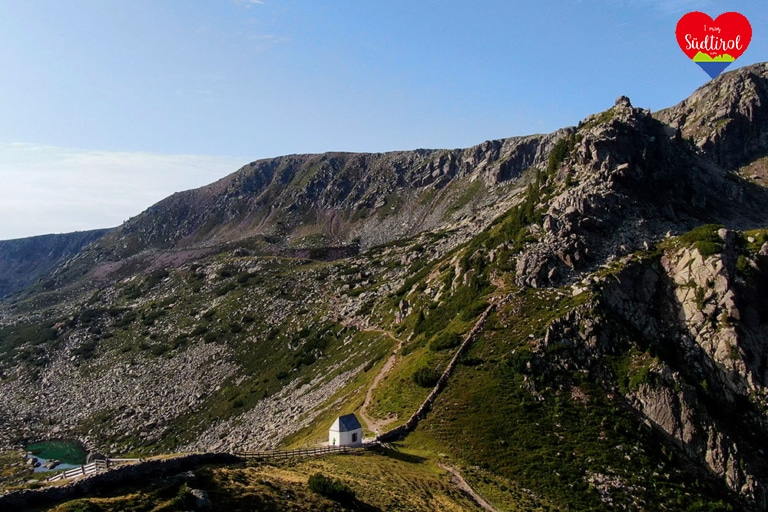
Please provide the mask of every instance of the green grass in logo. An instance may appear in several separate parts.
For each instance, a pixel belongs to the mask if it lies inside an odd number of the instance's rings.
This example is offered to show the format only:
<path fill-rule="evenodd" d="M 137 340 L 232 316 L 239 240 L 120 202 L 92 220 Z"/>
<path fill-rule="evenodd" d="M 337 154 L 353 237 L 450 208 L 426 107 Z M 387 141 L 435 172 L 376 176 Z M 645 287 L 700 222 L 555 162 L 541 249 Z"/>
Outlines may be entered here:
<path fill-rule="evenodd" d="M 705 53 L 699 52 L 694 56 L 693 61 L 696 62 L 734 62 L 735 58 L 730 55 L 726 54 L 721 55 L 714 57 L 712 57 Z"/>

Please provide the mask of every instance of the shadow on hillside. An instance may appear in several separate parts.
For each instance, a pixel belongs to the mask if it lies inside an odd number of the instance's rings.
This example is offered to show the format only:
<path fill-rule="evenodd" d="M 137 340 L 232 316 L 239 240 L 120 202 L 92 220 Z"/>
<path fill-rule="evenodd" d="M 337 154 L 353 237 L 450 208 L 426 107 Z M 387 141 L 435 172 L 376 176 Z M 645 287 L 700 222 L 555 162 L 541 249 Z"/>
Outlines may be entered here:
<path fill-rule="evenodd" d="M 354 501 L 348 504 L 352 510 L 356 511 L 367 512 L 382 512 L 384 511 L 380 508 L 355 499 Z"/>
<path fill-rule="evenodd" d="M 389 443 L 385 445 L 381 445 L 371 450 L 376 453 L 407 463 L 417 464 L 424 463 L 427 459 L 423 457 L 403 452 L 399 450 L 398 443 Z"/>

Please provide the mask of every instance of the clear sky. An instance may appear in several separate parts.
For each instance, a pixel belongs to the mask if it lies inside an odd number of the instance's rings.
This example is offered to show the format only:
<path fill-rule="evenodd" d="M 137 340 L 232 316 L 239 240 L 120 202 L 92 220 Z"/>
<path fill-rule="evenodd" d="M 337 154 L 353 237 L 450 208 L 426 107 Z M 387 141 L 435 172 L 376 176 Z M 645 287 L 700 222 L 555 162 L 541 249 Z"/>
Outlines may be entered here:
<path fill-rule="evenodd" d="M 725 11 L 739 11 L 750 20 L 754 34 L 749 48 L 729 69 L 768 60 L 768 5 L 767 1 L 661 0 L 0 0 L 0 239 L 115 226 L 173 192 L 207 184 L 256 159 L 294 153 L 467 147 L 491 139 L 553 131 L 611 106 L 618 95 L 629 95 L 634 105 L 655 110 L 678 103 L 710 78 L 678 48 L 674 32 L 679 17 L 696 9 L 715 17 Z"/>

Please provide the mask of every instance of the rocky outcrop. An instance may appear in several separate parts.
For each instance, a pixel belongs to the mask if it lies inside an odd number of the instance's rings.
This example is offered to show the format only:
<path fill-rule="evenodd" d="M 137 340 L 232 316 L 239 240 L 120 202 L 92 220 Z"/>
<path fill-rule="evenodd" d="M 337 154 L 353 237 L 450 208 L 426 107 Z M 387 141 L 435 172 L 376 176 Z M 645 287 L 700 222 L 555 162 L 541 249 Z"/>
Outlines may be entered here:
<path fill-rule="evenodd" d="M 518 284 L 535 287 L 572 281 L 612 259 L 649 247 L 669 232 L 680 233 L 702 223 L 715 222 L 741 229 L 760 227 L 765 223 L 762 213 L 768 206 L 768 193 L 740 180 L 692 150 L 664 125 L 646 111 L 632 107 L 627 98 L 621 97 L 610 110 L 584 120 L 573 136 L 572 148 L 547 184 L 553 198 L 544 197 L 538 207 L 543 213 L 541 226 L 529 230 L 537 241 L 527 246 L 517 262 Z M 741 144 L 738 132 L 723 132 L 718 140 L 725 144 Z M 768 141 L 761 135 L 755 137 L 755 143 L 768 152 Z M 768 115 L 768 102 L 764 108 L 754 108 L 754 116 Z M 701 93 L 708 98 L 720 91 L 711 88 Z"/>
<path fill-rule="evenodd" d="M 674 130 L 683 138 L 690 140 L 709 158 L 723 168 L 733 170 L 768 154 L 768 77 L 768 64 L 761 63 L 741 68 L 722 75 L 703 86 L 678 105 L 658 112 L 655 116 Z"/>
<path fill-rule="evenodd" d="M 607 258 L 629 253 L 651 243 L 658 233 L 681 225 L 680 216 L 673 207 L 681 202 L 672 191 L 678 166 L 667 160 L 675 154 L 661 127 L 647 112 L 633 108 L 626 98 L 620 98 L 614 107 L 596 119 L 588 118 L 574 135 L 573 148 L 557 171 L 549 180 L 558 195 L 538 208 L 546 208 L 537 242 L 527 246 L 517 263 L 518 283 L 536 287 L 566 281 L 582 272 L 605 262 Z M 687 175 L 680 173 L 677 186 L 678 192 Z"/>
<path fill-rule="evenodd" d="M 768 484 L 763 454 L 767 448 L 762 434 L 768 425 L 766 390 L 767 331 L 768 325 L 764 301 L 751 301 L 752 297 L 766 293 L 764 276 L 768 269 L 757 255 L 741 257 L 755 264 L 753 278 L 749 283 L 739 276 L 736 261 L 741 246 L 733 232 L 721 229 L 722 252 L 703 256 L 697 247 L 672 245 L 657 262 L 631 263 L 615 277 L 606 281 L 603 293 L 606 309 L 643 335 L 639 344 L 657 356 L 648 365 L 649 377 L 628 392 L 627 399 L 649 424 L 663 432 L 684 450 L 687 455 L 724 480 L 731 489 L 763 509 L 768 505 Z"/>
<path fill-rule="evenodd" d="M 765 298 L 768 291 L 768 246 L 751 237 L 713 226 L 679 238 L 671 238 L 661 242 L 662 249 L 623 257 L 573 286 L 575 296 L 591 290 L 595 298 L 552 322 L 543 338 L 536 343 L 538 356 L 531 362 L 534 374 L 548 374 L 548 380 L 569 385 L 568 376 L 578 369 L 602 381 L 610 393 L 618 393 L 644 422 L 681 450 L 688 459 L 703 467 L 749 504 L 749 510 L 765 510 L 768 504 L 768 468 L 764 455 L 768 450 L 764 433 L 768 428 L 768 305 Z M 566 347 L 562 352 L 545 350 L 551 346 Z"/>

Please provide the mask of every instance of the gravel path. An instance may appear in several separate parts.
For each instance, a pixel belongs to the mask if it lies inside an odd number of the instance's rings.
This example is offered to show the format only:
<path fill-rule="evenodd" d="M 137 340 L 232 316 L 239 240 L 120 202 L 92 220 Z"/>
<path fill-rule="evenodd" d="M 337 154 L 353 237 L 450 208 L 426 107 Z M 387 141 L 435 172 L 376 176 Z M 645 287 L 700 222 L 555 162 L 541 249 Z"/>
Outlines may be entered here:
<path fill-rule="evenodd" d="M 369 328 L 364 330 L 371 332 L 376 332 L 385 335 L 399 343 L 374 379 L 366 394 L 364 402 L 360 410 L 360 415 L 367 428 L 370 432 L 375 432 L 380 431 L 387 425 L 396 419 L 395 417 L 380 419 L 371 418 L 367 413 L 367 409 L 372 399 L 372 395 L 374 390 L 383 378 L 389 372 L 396 362 L 397 356 L 403 345 L 403 340 L 399 340 L 390 332 L 380 329 L 373 329 Z"/>
<path fill-rule="evenodd" d="M 459 487 L 463 491 L 469 495 L 481 508 L 489 512 L 499 512 L 496 508 L 491 505 L 471 487 L 461 475 L 459 471 L 453 467 L 442 464 L 438 466 L 452 474 L 451 482 Z"/>

